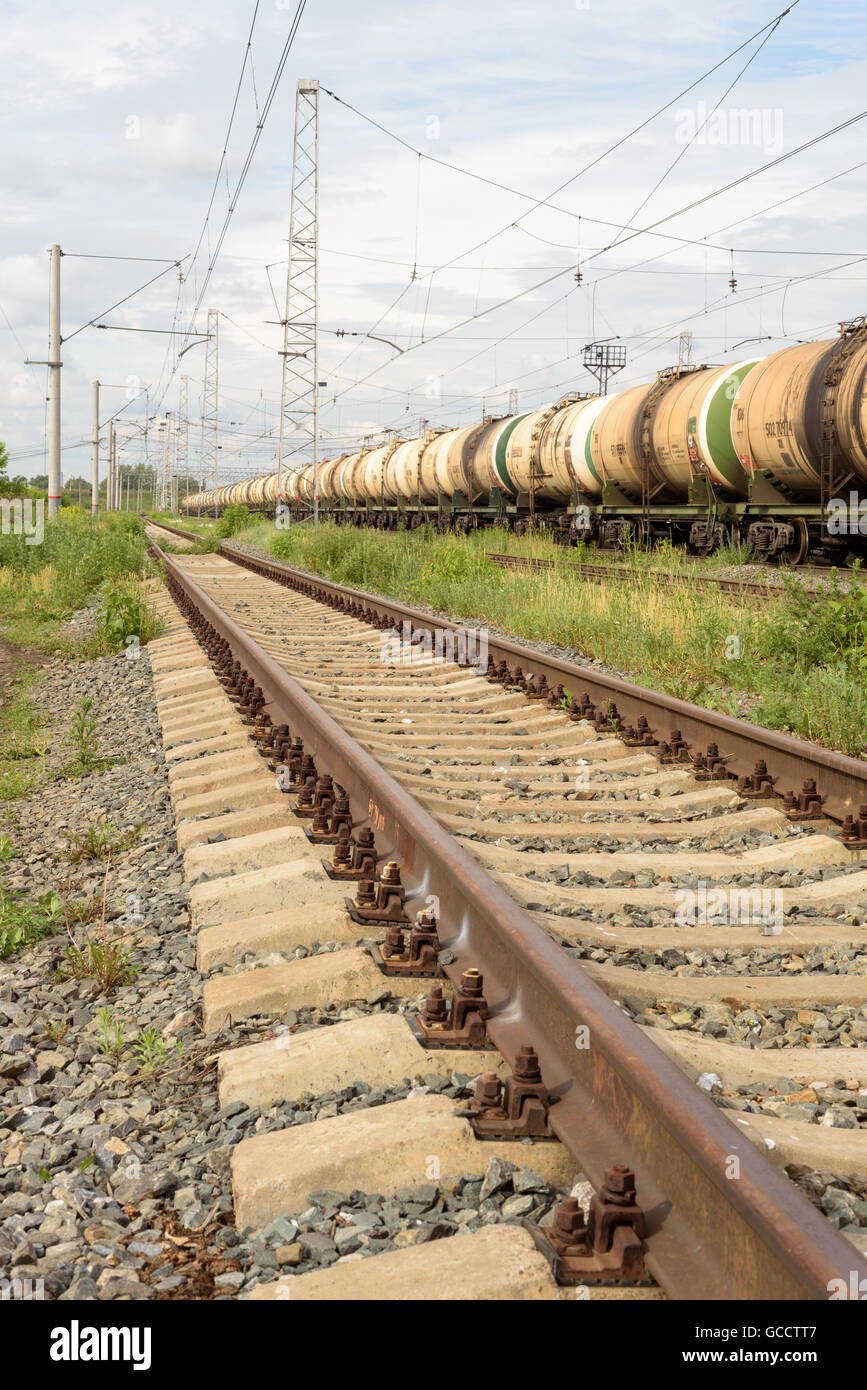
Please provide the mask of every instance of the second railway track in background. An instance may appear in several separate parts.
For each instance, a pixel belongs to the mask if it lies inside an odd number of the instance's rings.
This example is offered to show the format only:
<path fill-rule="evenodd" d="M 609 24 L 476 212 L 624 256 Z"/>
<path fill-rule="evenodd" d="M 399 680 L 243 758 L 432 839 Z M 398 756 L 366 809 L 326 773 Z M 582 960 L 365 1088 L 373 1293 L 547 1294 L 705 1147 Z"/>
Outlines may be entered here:
<path fill-rule="evenodd" d="M 613 564 L 609 565 L 563 560 L 559 566 L 587 580 L 626 582 L 649 578 L 661 587 L 674 589 L 695 588 L 730 592 L 740 596 L 777 597 L 785 597 L 786 591 L 781 585 L 719 576 L 680 574 L 648 568 L 636 568 Z M 554 559 L 515 556 L 507 554 L 489 552 L 486 557 L 490 562 L 503 569 L 529 573 L 549 571 L 559 567 Z M 806 594 L 817 595 L 821 590 L 803 586 Z M 790 573 L 799 574 L 798 568 L 793 568 Z"/>
<path fill-rule="evenodd" d="M 395 904 L 406 891 L 405 927 L 432 896 L 439 901 L 447 989 L 477 964 L 484 970 L 488 1039 L 514 1064 L 523 1045 L 534 1045 L 553 1098 L 548 1122 L 599 1189 L 612 1165 L 624 1161 L 636 1174 L 637 1202 L 646 1214 L 647 1268 L 673 1297 L 822 1297 L 829 1278 L 863 1270 L 867 1155 L 867 1069 L 860 1064 L 866 1032 L 867 867 L 862 863 L 864 771 L 855 761 L 804 748 L 832 819 L 797 819 L 817 812 L 809 785 L 781 805 L 769 779 L 796 767 L 795 741 L 768 735 L 768 772 L 740 791 L 723 766 L 728 753 L 660 764 L 657 747 L 641 732 L 631 743 L 595 709 L 580 720 L 540 692 L 533 651 L 497 685 L 452 663 L 410 657 L 359 617 L 389 625 L 381 610 L 311 576 L 261 564 L 303 592 L 285 593 L 243 556 L 166 556 L 172 588 L 216 653 L 234 657 L 240 708 L 258 720 L 257 744 L 276 760 L 292 756 L 262 714 L 289 728 L 350 799 L 312 822 L 314 838 L 349 813 L 358 845 L 372 832 L 377 852 L 378 902 Z M 245 840 L 242 810 L 228 846 L 201 843 L 200 857 L 231 865 L 191 890 L 193 919 L 218 952 L 237 922 L 289 907 L 301 883 L 291 863 L 279 864 L 280 831 Z M 290 1008 L 293 964 L 213 976 L 205 985 L 205 1014 Z M 274 1136 L 238 1147 L 235 1200 L 261 1215 L 293 1185 L 291 1131 L 283 1155 Z M 685 925 L 676 905 L 755 901 L 755 890 L 772 916 L 733 924 Z M 286 1084 L 287 1060 L 273 1049 L 227 1069 L 227 1092 L 274 1066 L 273 1088 Z M 352 770 L 316 721 L 330 718 L 360 747 Z M 782 1163 L 853 1241 L 850 1247 L 767 1160 Z M 534 1167 L 559 1147 L 536 1143 L 518 1159 Z M 699 1072 L 729 1113 L 723 1117 L 693 1083 Z M 340 989 L 357 951 L 330 960 Z M 360 912 L 370 911 L 369 891 L 351 882 L 331 886 L 357 893 Z M 403 890 L 390 890 L 385 858 L 397 863 Z M 606 679 L 571 667 L 580 686 Z M 245 771 L 239 767 L 236 800 L 243 807 Z M 311 780 L 310 798 L 329 785 Z M 419 992 L 405 978 L 397 993 Z M 722 730 L 736 722 L 708 716 Z"/>

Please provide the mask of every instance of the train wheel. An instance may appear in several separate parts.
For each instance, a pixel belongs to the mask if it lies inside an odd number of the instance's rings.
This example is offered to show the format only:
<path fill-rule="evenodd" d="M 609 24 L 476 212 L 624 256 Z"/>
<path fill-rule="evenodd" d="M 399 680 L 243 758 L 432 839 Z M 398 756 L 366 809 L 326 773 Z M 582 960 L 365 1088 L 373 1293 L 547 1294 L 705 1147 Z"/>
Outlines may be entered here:
<path fill-rule="evenodd" d="M 806 521 L 802 519 L 795 519 L 793 523 L 796 535 L 794 543 L 778 556 L 777 563 L 782 567 L 793 567 L 802 564 L 806 558 L 809 548 L 809 535 Z"/>

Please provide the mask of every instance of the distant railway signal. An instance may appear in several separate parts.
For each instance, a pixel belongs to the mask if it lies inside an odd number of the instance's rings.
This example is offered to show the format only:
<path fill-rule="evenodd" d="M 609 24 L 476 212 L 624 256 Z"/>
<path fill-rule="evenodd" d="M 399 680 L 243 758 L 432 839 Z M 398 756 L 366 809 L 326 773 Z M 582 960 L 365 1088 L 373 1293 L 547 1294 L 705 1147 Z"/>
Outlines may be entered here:
<path fill-rule="evenodd" d="M 601 396 L 607 394 L 609 377 L 626 367 L 626 345 L 606 342 L 598 342 L 585 345 L 583 352 L 583 366 L 594 375 L 599 383 Z"/>

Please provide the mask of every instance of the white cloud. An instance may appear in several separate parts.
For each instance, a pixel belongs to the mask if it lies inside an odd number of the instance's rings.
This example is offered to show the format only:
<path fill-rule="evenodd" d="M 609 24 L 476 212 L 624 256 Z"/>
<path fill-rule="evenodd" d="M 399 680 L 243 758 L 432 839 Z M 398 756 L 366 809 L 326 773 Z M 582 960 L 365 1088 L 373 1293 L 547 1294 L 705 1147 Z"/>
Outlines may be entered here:
<path fill-rule="evenodd" d="M 676 110 L 702 99 L 711 107 L 744 60 L 744 54 L 554 198 L 583 219 L 539 208 L 517 229 L 503 231 L 529 208 L 520 198 L 424 162 L 416 225 L 416 158 L 328 97 L 321 95 L 321 234 L 323 246 L 401 264 L 322 254 L 320 275 L 322 327 L 372 331 L 408 346 L 479 309 L 481 317 L 459 333 L 397 357 L 386 344 L 322 334 L 323 425 L 347 445 L 382 425 L 436 414 L 439 423 L 468 421 L 516 385 L 526 406 L 588 384 L 573 354 L 592 333 L 622 333 L 631 357 L 622 382 L 646 380 L 673 358 L 680 326 L 694 330 L 696 360 L 718 360 L 741 338 L 780 331 L 784 280 L 836 262 L 795 252 L 860 249 L 865 171 L 785 205 L 780 200 L 860 160 L 864 127 L 855 128 L 660 229 L 699 238 L 748 217 L 717 240 L 737 248 L 738 290 L 722 312 L 703 312 L 728 287 L 729 255 L 644 236 L 585 264 L 581 289 L 568 274 L 497 313 L 490 306 L 573 261 L 579 238 L 585 261 L 629 219 L 678 153 Z M 221 465 L 267 463 L 279 399 L 278 316 L 263 266 L 285 259 L 295 79 L 310 74 L 420 149 L 535 195 L 544 197 L 747 36 L 760 23 L 751 0 L 695 9 L 684 24 L 682 0 L 591 0 L 587 10 L 568 0 L 504 6 L 491 0 L 398 7 L 396 0 L 319 0 L 308 9 L 202 307 L 218 306 L 243 328 L 221 321 L 221 369 L 227 419 Z M 67 251 L 148 257 L 183 255 L 197 240 L 221 152 L 250 17 L 227 0 L 189 0 L 181 15 L 167 0 L 113 10 L 89 0 L 65 8 L 36 1 L 6 15 L 3 101 L 15 122 L 14 147 L 6 153 L 0 197 L 0 301 L 29 353 L 45 355 L 48 243 L 58 241 Z M 783 152 L 850 115 L 865 81 L 863 16 L 798 8 L 787 17 L 725 103 L 782 112 Z M 248 70 L 210 226 L 197 263 L 180 287 L 173 271 L 108 317 L 111 323 L 160 329 L 187 323 L 295 8 L 262 7 L 253 44 L 256 98 Z M 90 380 L 121 382 L 134 373 L 156 388 L 173 341 L 169 336 L 87 330 L 64 344 L 64 442 L 90 434 Z M 690 148 L 637 219 L 641 226 L 761 164 L 764 151 L 730 144 Z M 63 325 L 67 334 L 145 281 L 158 265 L 68 259 L 63 262 Z M 824 332 L 861 307 L 864 267 L 791 287 L 786 296 L 785 327 L 788 333 Z M 9 364 L 0 381 L 1 437 L 21 452 L 41 445 L 44 413 L 37 388 L 29 405 L 17 347 L 0 319 Z M 475 247 L 456 267 L 410 284 L 417 241 L 419 265 L 438 265 Z M 199 345 L 181 360 L 197 400 L 205 351 Z M 434 412 L 425 393 L 430 378 L 441 378 L 444 397 Z M 65 471 L 87 467 L 87 449 L 63 455 Z M 333 396 L 383 363 L 387 367 L 331 405 Z M 285 268 L 271 270 L 277 301 L 282 306 Z M 780 254 L 749 256 L 745 249 L 770 247 Z M 130 116 L 139 120 L 138 139 L 128 139 Z M 624 269 L 664 254 L 639 272 Z M 177 382 L 164 404 L 177 408 Z"/>

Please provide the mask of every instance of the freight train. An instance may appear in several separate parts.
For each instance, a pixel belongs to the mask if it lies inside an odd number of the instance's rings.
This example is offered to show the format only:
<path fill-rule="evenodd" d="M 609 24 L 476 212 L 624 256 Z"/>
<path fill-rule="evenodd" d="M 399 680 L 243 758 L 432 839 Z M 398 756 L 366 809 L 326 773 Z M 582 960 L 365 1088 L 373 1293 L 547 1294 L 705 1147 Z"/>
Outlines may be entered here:
<path fill-rule="evenodd" d="M 867 317 L 841 324 L 838 338 L 789 347 L 768 356 L 715 367 L 676 367 L 659 372 L 656 380 L 606 396 L 570 395 L 545 408 L 454 429 L 435 429 L 321 462 L 319 469 L 320 513 L 334 520 L 391 529 L 432 523 L 442 530 L 503 523 L 518 532 L 546 527 L 564 541 L 591 539 L 603 547 L 654 544 L 665 537 L 696 554 L 709 554 L 726 541 L 747 543 L 759 558 L 793 565 L 807 558 L 842 561 L 848 552 L 867 556 Z M 220 511 L 233 502 L 292 521 L 309 515 L 314 505 L 314 468 L 310 465 L 281 475 L 273 473 L 185 497 L 183 512 Z"/>

